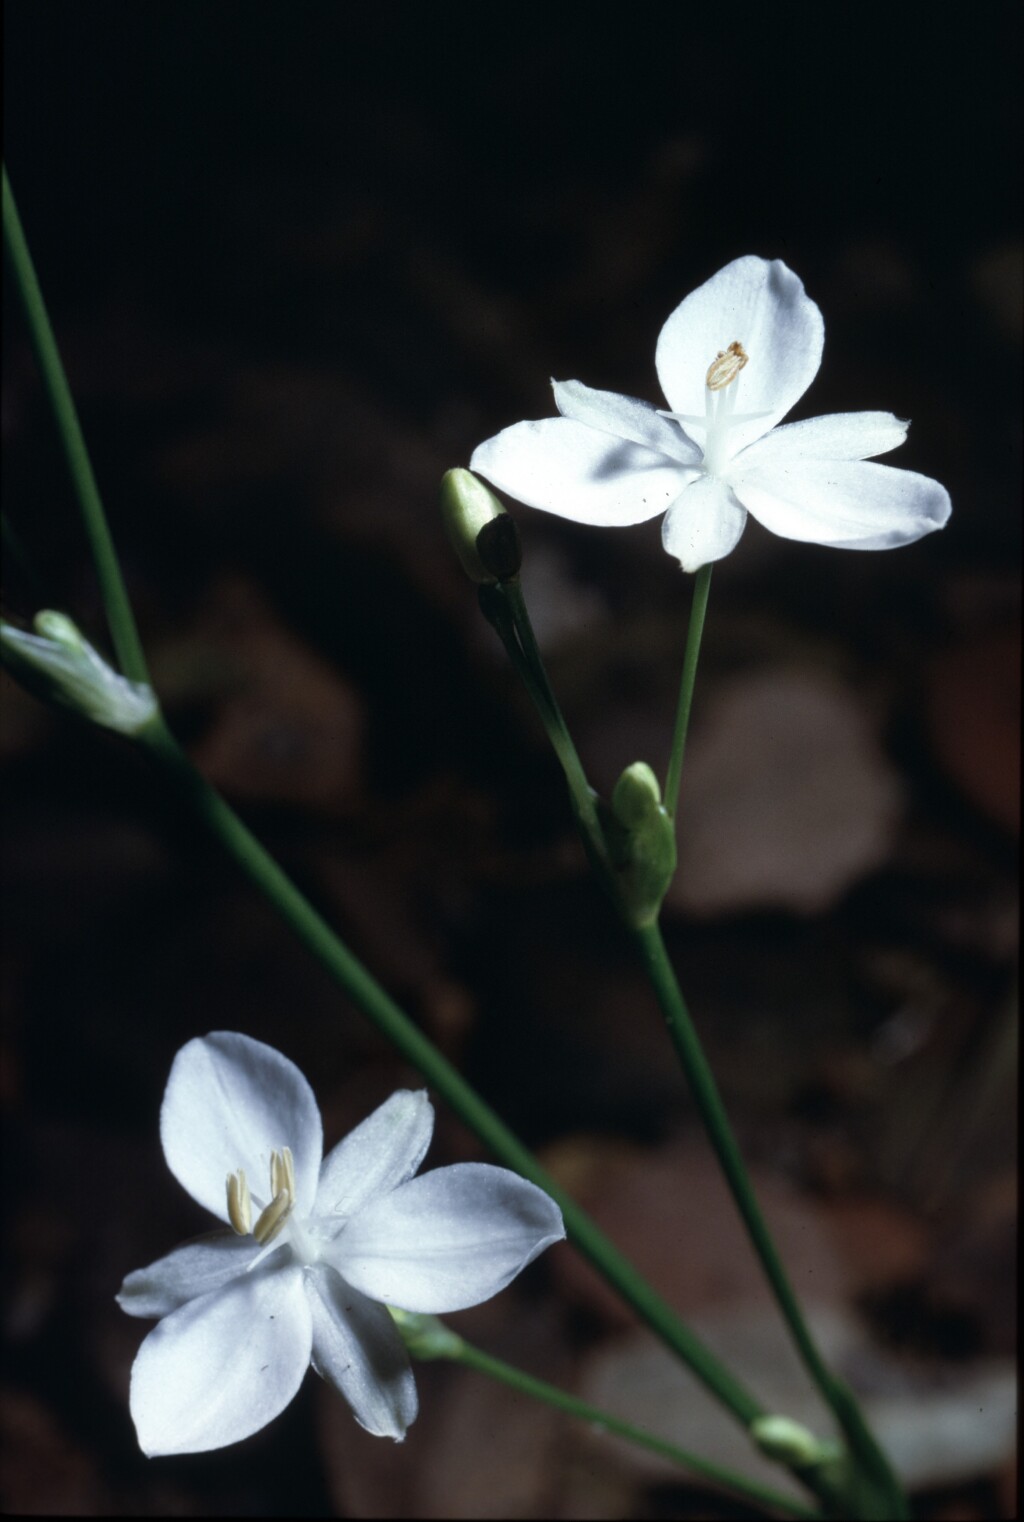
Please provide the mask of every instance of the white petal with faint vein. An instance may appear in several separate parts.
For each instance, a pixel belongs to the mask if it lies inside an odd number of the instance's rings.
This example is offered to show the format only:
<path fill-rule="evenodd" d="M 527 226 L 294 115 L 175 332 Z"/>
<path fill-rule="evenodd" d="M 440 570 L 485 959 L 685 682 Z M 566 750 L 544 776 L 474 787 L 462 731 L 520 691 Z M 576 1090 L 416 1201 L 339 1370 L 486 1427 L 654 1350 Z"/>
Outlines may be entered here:
<path fill-rule="evenodd" d="M 258 1271 L 183 1306 L 159 1322 L 144 1341 L 133 1365 L 130 1402 L 141 1449 L 151 1456 L 212 1450 L 251 1436 L 278 1415 L 294 1397 L 309 1365 L 312 1345 L 312 1316 L 302 1282 L 302 1269 L 297 1264 L 283 1272 Z"/>
<path fill-rule="evenodd" d="M 471 468 L 523 503 L 577 522 L 606 527 L 625 527 L 651 519 L 665 511 L 693 470 L 647 447 L 615 437 L 568 418 L 518 423 L 478 447 L 471 458 Z"/>
<path fill-rule="evenodd" d="M 322 1164 L 318 1197 L 318 1210 L 349 1216 L 377 1194 L 386 1194 L 413 1176 L 426 1154 L 433 1133 L 434 1113 L 425 1090 L 415 1091 L 403 1090 L 395 1093 L 341 1141 L 329 1154 Z"/>
<path fill-rule="evenodd" d="M 662 526 L 663 545 L 668 552 L 678 558 L 683 569 L 692 572 L 725 556 L 734 548 L 745 527 L 746 512 L 727 484 L 712 476 L 704 476 L 688 486 L 669 509 Z"/>
<path fill-rule="evenodd" d="M 603 433 L 641 445 L 685 465 L 700 465 L 701 451 L 678 426 L 648 403 L 620 394 L 592 389 L 577 381 L 552 382 L 555 401 L 561 415 Z"/>
<path fill-rule="evenodd" d="M 238 1236 L 232 1230 L 211 1233 L 181 1246 L 149 1266 L 129 1274 L 124 1281 L 116 1301 L 127 1314 L 143 1317 L 162 1317 L 186 1303 L 221 1287 L 244 1271 L 259 1251 L 251 1238 Z"/>
<path fill-rule="evenodd" d="M 483 1164 L 456 1164 L 413 1179 L 391 1194 L 371 1203 L 347 1226 L 332 1248 L 330 1259 L 345 1279 L 371 1297 L 410 1311 L 441 1313 L 475 1305 L 495 1295 L 544 1249 L 565 1236 L 560 1210 L 545 1193 L 508 1171 Z"/>
<path fill-rule="evenodd" d="M 176 1054 L 161 1109 L 161 1138 L 168 1166 L 194 1199 L 226 1223 L 226 1175 L 242 1168 L 254 1192 L 268 1189 L 270 1152 L 288 1146 L 293 1152 L 300 1209 L 312 1209 L 322 1154 L 322 1124 L 313 1092 L 301 1071 L 275 1049 L 239 1033 L 219 1032 L 191 1041 Z"/>
<path fill-rule="evenodd" d="M 868 461 L 850 460 L 802 461 L 788 470 L 780 464 L 757 469 L 735 481 L 736 496 L 763 525 L 780 536 L 840 548 L 870 550 L 890 549 L 913 542 L 945 524 L 952 510 L 947 492 L 936 482 L 921 475 Z"/>
<path fill-rule="evenodd" d="M 748 468 L 774 463 L 792 464 L 804 459 L 864 460 L 891 450 L 905 442 L 909 424 L 884 411 L 826 415 L 778 427 L 754 443 L 732 462 L 731 478 Z"/>
<path fill-rule="evenodd" d="M 313 1364 L 319 1374 L 345 1396 L 359 1424 L 372 1434 L 401 1441 L 417 1414 L 418 1402 L 414 1377 L 403 1341 L 387 1309 L 359 1293 L 324 1264 L 310 1271 L 308 1282 L 313 1321 Z"/>

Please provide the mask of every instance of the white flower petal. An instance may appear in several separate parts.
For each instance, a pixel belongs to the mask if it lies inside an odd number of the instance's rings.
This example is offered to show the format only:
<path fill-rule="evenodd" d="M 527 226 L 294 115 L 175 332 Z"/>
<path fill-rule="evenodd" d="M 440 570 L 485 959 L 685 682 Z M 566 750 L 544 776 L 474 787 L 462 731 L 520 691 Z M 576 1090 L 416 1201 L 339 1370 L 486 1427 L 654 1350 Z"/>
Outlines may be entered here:
<path fill-rule="evenodd" d="M 888 452 L 905 442 L 909 425 L 887 412 L 861 412 L 823 416 L 777 427 L 767 436 L 758 440 L 731 462 L 730 479 L 751 467 L 777 463 L 794 464 L 801 459 L 834 460 L 863 460 Z"/>
<path fill-rule="evenodd" d="M 688 438 L 678 425 L 657 411 L 650 403 L 620 394 L 591 388 L 578 381 L 559 382 L 552 381 L 555 403 L 562 416 L 584 424 L 601 432 L 644 446 L 686 465 L 700 465 L 702 451 Z"/>
<path fill-rule="evenodd" d="M 226 1176 L 242 1167 L 254 1196 L 269 1190 L 270 1152 L 288 1145 L 294 1156 L 299 1213 L 307 1213 L 313 1206 L 322 1151 L 322 1129 L 319 1111 L 310 1085 L 296 1066 L 275 1049 L 239 1033 L 217 1032 L 189 1042 L 175 1057 L 161 1109 L 161 1137 L 168 1166 L 192 1197 L 226 1222 Z"/>
<path fill-rule="evenodd" d="M 372 1202 L 350 1222 L 330 1249 L 329 1259 L 345 1280 L 373 1299 L 421 1313 L 450 1312 L 477 1304 L 497 1293 L 539 1253 L 566 1235 L 559 1208 L 544 1192 L 510 1171 L 485 1164 L 468 1163 L 442 1168 L 407 1182 L 388 1196 Z"/>
<path fill-rule="evenodd" d="M 434 1112 L 425 1090 L 415 1091 L 403 1090 L 395 1093 L 341 1141 L 329 1154 L 322 1164 L 317 1199 L 317 1213 L 353 1214 L 372 1197 L 390 1192 L 415 1174 L 427 1151 L 433 1132 Z"/>
<path fill-rule="evenodd" d="M 313 1364 L 319 1374 L 339 1391 L 351 1407 L 358 1423 L 372 1434 L 401 1441 L 418 1412 L 418 1398 L 413 1374 L 404 1344 L 386 1308 L 366 1298 L 323 1263 L 309 1272 L 306 1283 L 313 1319 Z"/>
<path fill-rule="evenodd" d="M 657 344 L 656 365 L 662 388 L 673 412 L 703 417 L 706 409 L 706 375 L 711 362 L 734 341 L 741 342 L 749 361 L 730 386 L 737 393 L 731 400 L 735 413 L 764 415 L 735 423 L 729 433 L 732 453 L 766 434 L 791 408 L 808 387 L 820 366 L 824 335 L 823 319 L 818 307 L 806 294 L 801 280 L 781 261 L 748 256 L 733 261 L 684 299 L 664 324 Z"/>
<path fill-rule="evenodd" d="M 684 571 L 693 572 L 728 555 L 739 540 L 746 522 L 746 512 L 726 483 L 713 476 L 702 476 L 686 488 L 669 509 L 662 526 L 663 545 L 668 553 L 677 557 Z"/>
<path fill-rule="evenodd" d="M 925 476 L 869 461 L 799 461 L 790 471 L 780 464 L 749 472 L 733 482 L 737 497 L 766 528 L 783 537 L 840 548 L 868 550 L 888 549 L 910 543 L 945 525 L 952 511 L 948 494 L 940 484 Z"/>
<path fill-rule="evenodd" d="M 284 1269 L 260 1271 L 241 1276 L 223 1288 L 186 1304 L 159 1322 L 143 1342 L 132 1369 L 130 1404 L 140 1446 L 150 1456 L 207 1451 L 239 1441 L 261 1429 L 285 1408 L 297 1392 L 310 1361 L 313 1319 L 302 1281 L 302 1269 L 296 1264 Z"/>
<path fill-rule="evenodd" d="M 258 1250 L 251 1237 L 243 1238 L 230 1231 L 216 1231 L 185 1244 L 145 1268 L 132 1272 L 126 1277 L 116 1300 L 127 1314 L 143 1317 L 163 1317 L 190 1301 L 220 1288 L 245 1271 Z"/>
<path fill-rule="evenodd" d="M 624 527 L 648 520 L 663 512 L 679 491 L 688 474 L 687 468 L 648 448 L 615 438 L 566 417 L 515 424 L 477 447 L 471 459 L 470 468 L 519 501 L 570 520 L 598 526 Z"/>

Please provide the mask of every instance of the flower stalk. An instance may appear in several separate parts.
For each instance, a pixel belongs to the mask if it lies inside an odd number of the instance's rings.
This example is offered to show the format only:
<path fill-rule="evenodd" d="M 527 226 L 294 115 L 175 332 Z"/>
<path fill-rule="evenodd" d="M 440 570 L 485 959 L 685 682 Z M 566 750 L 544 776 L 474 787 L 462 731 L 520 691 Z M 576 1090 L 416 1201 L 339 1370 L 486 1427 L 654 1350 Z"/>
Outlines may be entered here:
<path fill-rule="evenodd" d="M 890 1467 L 869 1430 L 851 1390 L 829 1370 L 819 1351 L 783 1265 L 753 1189 L 712 1072 L 669 959 L 658 923 L 633 927 L 633 938 L 663 1013 L 667 1027 L 713 1149 L 755 1251 L 804 1365 L 837 1419 L 863 1470 L 888 1491 L 887 1508 L 903 1502 Z M 903 1516 L 903 1512 L 886 1511 L 886 1515 Z"/>
<path fill-rule="evenodd" d="M 122 674 L 131 682 L 148 685 L 149 679 L 146 660 L 75 407 L 4 164 L 2 182 L 4 242 L 40 372 L 55 419 L 59 443 L 66 460 L 93 555 L 114 648 Z"/>
<path fill-rule="evenodd" d="M 531 623 L 518 575 L 496 584 L 480 586 L 478 595 L 481 609 L 501 640 L 532 701 L 565 775 L 573 809 L 591 864 L 615 897 L 614 879 L 597 810 L 597 797 L 587 780 L 583 767 L 549 680 Z"/>
<path fill-rule="evenodd" d="M 680 782 L 704 625 L 706 615 L 713 565 L 709 563 L 698 570 L 695 577 L 687 639 L 684 655 L 682 675 L 664 796 L 664 805 L 669 815 L 674 819 L 677 811 Z"/>
<path fill-rule="evenodd" d="M 820 1518 L 822 1513 L 724 1467 L 707 1461 L 629 1422 L 623 1420 L 468 1343 L 437 1318 L 391 1310 L 409 1353 L 421 1360 L 448 1360 L 473 1370 L 583 1422 L 596 1431 L 610 1433 L 679 1465 L 694 1475 L 755 1504 L 800 1519 Z M 780 1419 L 764 1416 L 762 1424 Z"/>
<path fill-rule="evenodd" d="M 612 897 L 638 949 L 713 1148 L 753 1246 L 806 1368 L 838 1421 L 857 1460 L 864 1489 L 860 1509 L 870 1517 L 872 1500 L 880 1498 L 881 1516 L 904 1517 L 906 1505 L 890 1467 L 863 1418 L 852 1392 L 829 1371 L 817 1348 L 760 1209 L 711 1071 L 664 946 L 657 915 L 664 884 L 651 913 L 638 906 L 616 867 L 616 854 L 608 852 L 609 827 L 614 844 L 614 819 L 601 825 L 595 807 L 593 816 L 600 847 L 596 852 L 586 820 L 577 815 L 589 859 Z M 594 798 L 543 668 L 518 579 L 515 599 L 501 604 L 504 617 L 491 618 L 531 696 L 562 764 L 573 801 L 583 788 Z M 668 784 L 678 788 L 710 582 L 710 565 L 697 574 Z M 818 1492 L 826 1500 L 825 1466 L 812 1466 Z M 852 1480 L 840 1475 L 838 1492 L 849 1497 Z M 481 589 L 491 596 L 505 592 L 502 587 Z M 667 792 L 663 812 L 671 813 Z"/>

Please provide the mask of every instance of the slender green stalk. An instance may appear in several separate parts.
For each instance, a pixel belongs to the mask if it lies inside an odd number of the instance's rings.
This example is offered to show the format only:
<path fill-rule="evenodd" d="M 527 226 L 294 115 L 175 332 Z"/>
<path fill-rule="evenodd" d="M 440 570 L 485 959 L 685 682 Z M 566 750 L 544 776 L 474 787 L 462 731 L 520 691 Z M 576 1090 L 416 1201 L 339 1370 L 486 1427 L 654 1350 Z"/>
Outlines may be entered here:
<path fill-rule="evenodd" d="M 672 745 L 663 801 L 666 811 L 674 818 L 676 813 L 681 774 L 704 624 L 708 601 L 712 569 L 712 565 L 708 564 L 699 569 L 696 574 Z"/>
<path fill-rule="evenodd" d="M 582 1420 L 598 1430 L 612 1433 L 675 1463 L 696 1475 L 749 1500 L 800 1519 L 821 1517 L 820 1513 L 793 1499 L 679 1448 L 634 1425 L 596 1408 L 577 1397 L 529 1374 L 461 1340 L 461 1347 L 452 1359 L 530 1397 Z"/>
<path fill-rule="evenodd" d="M 116 655 L 123 675 L 136 682 L 149 682 L 146 662 L 73 401 L 5 168 L 2 193 L 4 239 L 42 378 L 56 420 L 58 435 L 78 499 L 93 554 Z"/>
<path fill-rule="evenodd" d="M 831 1373 L 819 1353 L 760 1210 L 711 1072 L 668 958 L 657 921 L 638 924 L 626 913 L 603 854 L 594 864 L 611 889 L 625 925 L 636 941 L 712 1144 L 742 1218 L 805 1366 L 838 1420 L 872 1493 L 864 1498 L 867 1516 L 871 1502 L 878 1500 L 897 1517 L 904 1515 L 905 1503 L 889 1464 L 866 1424 L 853 1393 Z M 567 744 L 581 773 L 582 769 L 547 679 L 518 581 L 509 603 L 521 651 L 513 652 L 510 639 L 503 637 L 561 759 Z M 710 564 L 697 572 L 664 805 L 670 816 L 675 813 L 712 570 Z M 571 773 L 563 761 L 571 791 L 575 792 Z M 559 744 L 555 743 L 554 729 L 559 730 Z M 557 712 L 557 726 L 550 718 Z"/>
<path fill-rule="evenodd" d="M 535 682 L 551 715 L 552 743 L 557 740 L 556 750 L 565 769 L 574 795 L 589 800 L 593 797 L 584 770 L 547 674 L 524 600 L 520 580 L 515 578 L 500 585 L 506 599 L 529 671 L 533 673 Z"/>
<path fill-rule="evenodd" d="M 899 1498 L 899 1489 L 889 1465 L 870 1432 L 851 1391 L 829 1369 L 820 1354 L 784 1268 L 756 1198 L 715 1081 L 670 962 L 658 923 L 632 928 L 632 932 L 663 1013 L 670 1034 L 712 1146 L 753 1245 L 805 1367 L 835 1415 L 865 1472 Z"/>
<path fill-rule="evenodd" d="M 517 577 L 479 590 L 481 609 L 497 632 L 536 709 L 565 775 L 577 820 L 592 864 L 614 897 L 616 892 L 603 832 L 597 815 L 596 797 L 588 782 L 577 751 L 548 678 Z"/>

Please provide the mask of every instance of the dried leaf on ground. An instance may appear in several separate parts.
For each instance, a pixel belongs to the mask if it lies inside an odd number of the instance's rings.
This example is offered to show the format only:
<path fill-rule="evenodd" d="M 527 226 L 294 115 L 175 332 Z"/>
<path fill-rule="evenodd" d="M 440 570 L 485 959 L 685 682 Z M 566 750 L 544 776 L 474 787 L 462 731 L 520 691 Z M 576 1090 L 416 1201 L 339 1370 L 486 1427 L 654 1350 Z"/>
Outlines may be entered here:
<path fill-rule="evenodd" d="M 708 698 L 688 744 L 679 812 L 679 869 L 668 894 L 667 905 L 704 917 L 767 906 L 809 915 L 827 910 L 858 880 L 884 864 L 889 855 L 901 809 L 902 791 L 898 775 L 880 747 L 871 716 L 852 690 L 828 676 L 790 667 L 738 676 Z"/>

